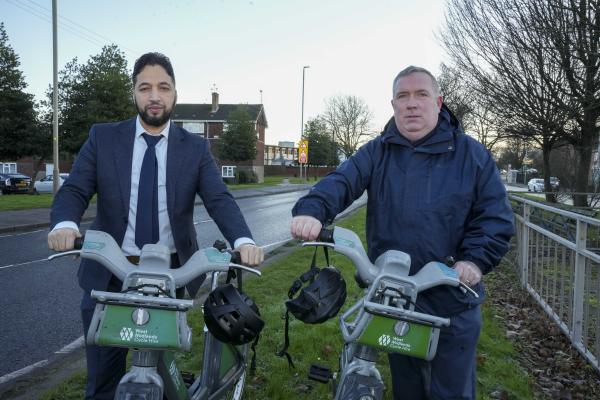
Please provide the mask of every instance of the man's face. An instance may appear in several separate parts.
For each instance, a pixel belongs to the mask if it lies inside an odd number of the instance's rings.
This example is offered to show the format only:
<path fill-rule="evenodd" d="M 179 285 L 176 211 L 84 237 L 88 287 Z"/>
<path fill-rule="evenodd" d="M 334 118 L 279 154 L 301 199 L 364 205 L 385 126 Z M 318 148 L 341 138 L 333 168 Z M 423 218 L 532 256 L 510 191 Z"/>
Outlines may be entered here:
<path fill-rule="evenodd" d="M 442 97 L 435 93 L 431 77 L 424 73 L 420 72 L 415 72 L 400 78 L 395 89 L 394 97 L 391 102 L 394 110 L 394 118 L 398 131 L 405 137 L 412 142 L 419 140 L 425 136 L 434 129 L 437 124 L 438 119 L 438 115 L 442 105 Z"/>
<path fill-rule="evenodd" d="M 134 89 L 134 97 L 136 106 L 143 123 L 144 128 L 155 131 L 160 131 L 169 119 L 176 101 L 176 90 L 172 79 L 167 73 L 163 67 L 159 65 L 146 65 L 138 75 Z"/>

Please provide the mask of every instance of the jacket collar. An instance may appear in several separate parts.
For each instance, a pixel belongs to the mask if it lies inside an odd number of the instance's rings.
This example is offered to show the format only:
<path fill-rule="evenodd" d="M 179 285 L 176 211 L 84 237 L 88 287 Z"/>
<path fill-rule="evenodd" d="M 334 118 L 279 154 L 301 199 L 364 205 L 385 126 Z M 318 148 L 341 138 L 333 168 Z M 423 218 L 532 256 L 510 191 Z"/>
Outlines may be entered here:
<path fill-rule="evenodd" d="M 425 140 L 416 146 L 403 136 L 402 136 L 398 130 L 393 117 L 388 122 L 385 127 L 381 137 L 382 142 L 399 145 L 413 149 L 417 152 L 436 154 L 454 151 L 455 145 L 455 136 L 463 133 L 459 122 L 450 110 L 443 104 L 439 114 L 438 122 L 433 132 L 427 135 Z"/>

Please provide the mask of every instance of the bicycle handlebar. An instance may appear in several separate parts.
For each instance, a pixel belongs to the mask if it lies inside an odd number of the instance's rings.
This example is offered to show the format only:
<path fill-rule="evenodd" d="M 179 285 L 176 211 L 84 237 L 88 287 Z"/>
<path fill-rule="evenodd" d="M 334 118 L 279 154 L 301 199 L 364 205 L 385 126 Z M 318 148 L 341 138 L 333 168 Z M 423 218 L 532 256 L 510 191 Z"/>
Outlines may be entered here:
<path fill-rule="evenodd" d="M 231 268 L 241 269 L 261 276 L 261 272 L 255 269 L 241 265 L 239 252 L 228 251 L 222 252 L 213 247 L 201 249 L 195 252 L 190 259 L 179 268 L 175 269 L 166 269 L 164 265 L 169 265 L 171 255 L 169 250 L 164 246 L 157 244 L 148 244 L 143 247 L 139 265 L 129 262 L 112 236 L 102 231 L 88 230 L 85 235 L 77 239 L 74 247 L 80 249 L 55 254 L 50 256 L 48 260 L 72 254 L 96 261 L 103 265 L 121 281 L 129 274 L 133 272 L 161 276 L 168 274 L 172 276 L 175 286 L 179 289 L 199 276 L 211 272 L 226 272 Z"/>
<path fill-rule="evenodd" d="M 321 246 L 325 245 L 346 256 L 353 262 L 360 278 L 366 285 L 370 286 L 383 274 L 391 276 L 414 287 L 417 293 L 432 287 L 444 284 L 457 287 L 458 286 L 468 291 L 476 297 L 479 297 L 477 293 L 460 281 L 455 271 L 444 264 L 432 262 L 425 265 L 416 275 L 408 276 L 411 262 L 409 255 L 399 251 L 391 250 L 380 255 L 373 265 L 370 261 L 358 236 L 353 231 L 336 226 L 332 229 L 328 228 L 322 229 L 318 237 L 318 242 L 305 242 L 302 246 Z"/>

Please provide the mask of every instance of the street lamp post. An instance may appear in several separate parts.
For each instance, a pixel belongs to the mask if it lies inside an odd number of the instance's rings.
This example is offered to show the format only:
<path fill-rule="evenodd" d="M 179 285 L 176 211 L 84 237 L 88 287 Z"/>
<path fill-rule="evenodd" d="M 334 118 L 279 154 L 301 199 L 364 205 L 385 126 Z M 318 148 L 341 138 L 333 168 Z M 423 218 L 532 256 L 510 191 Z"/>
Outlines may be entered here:
<path fill-rule="evenodd" d="M 303 67 L 302 91 L 302 101 L 301 122 L 301 136 L 300 140 L 304 140 L 303 132 L 304 126 L 303 122 L 304 112 L 304 96 L 305 76 L 305 72 L 307 68 L 311 68 L 308 65 Z M 300 171 L 300 178 L 302 178 L 302 165 L 303 164 L 299 163 Z"/>
<path fill-rule="evenodd" d="M 53 109 L 53 195 L 56 195 L 59 188 L 59 162 L 58 129 L 58 75 L 57 35 L 57 0 L 52 0 L 52 14 L 53 36 L 53 95 L 52 99 Z"/>

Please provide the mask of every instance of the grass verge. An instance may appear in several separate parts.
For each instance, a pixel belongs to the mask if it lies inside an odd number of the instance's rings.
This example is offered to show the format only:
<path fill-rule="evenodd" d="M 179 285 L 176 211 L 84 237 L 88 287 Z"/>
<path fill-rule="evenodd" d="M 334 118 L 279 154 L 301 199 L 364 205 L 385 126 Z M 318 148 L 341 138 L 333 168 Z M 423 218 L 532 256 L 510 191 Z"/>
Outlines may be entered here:
<path fill-rule="evenodd" d="M 52 205 L 53 195 L 48 193 L 36 195 L 22 194 L 0 195 L 0 211 L 9 211 L 40 208 L 48 208 Z"/>
<path fill-rule="evenodd" d="M 329 387 L 307 379 L 309 364 L 318 363 L 337 368 L 339 350 L 343 347 L 337 317 L 321 325 L 306 325 L 292 318 L 290 322 L 290 344 L 289 351 L 297 368 L 289 369 L 285 358 L 279 358 L 274 354 L 282 347 L 284 335 L 284 304 L 290 284 L 309 267 L 313 249 L 298 249 L 263 268 L 263 277 L 248 279 L 245 284 L 245 291 L 255 299 L 266 322 L 257 351 L 257 370 L 254 377 L 248 377 L 244 399 L 329 399 Z M 484 306 L 484 325 L 478 349 L 478 399 L 499 398 L 497 393 L 508 394 L 506 398 L 533 399 L 528 374 L 517 364 L 517 355 L 511 344 L 504 337 L 505 328 L 493 318 L 494 310 Z M 197 372 L 202 349 L 201 336 L 203 322 L 199 310 L 195 309 L 187 316 L 195 334 L 192 351 L 179 356 L 179 369 Z M 82 397 L 82 373 L 75 376 L 42 396 L 44 400 L 77 399 Z M 333 264 L 341 270 L 348 285 L 347 307 L 354 303 L 361 294 L 353 279 L 354 267 L 344 256 L 331 254 Z M 363 208 L 339 224 L 357 232 L 364 242 L 365 212 Z M 386 356 L 382 354 L 379 363 L 380 370 L 384 375 L 387 388 L 391 385 Z M 392 399 L 389 389 L 386 394 L 386 399 Z M 325 261 L 320 253 L 321 266 Z"/>
<path fill-rule="evenodd" d="M 262 187 L 278 185 L 283 183 L 284 179 L 287 179 L 289 184 L 313 184 L 317 181 L 311 178 L 307 180 L 296 177 L 270 176 L 266 176 L 268 177 L 264 177 L 264 182 L 260 183 L 234 184 L 229 184 L 227 185 L 230 190 L 242 189 L 251 188 L 258 188 Z"/>
<path fill-rule="evenodd" d="M 53 200 L 53 194 L 49 193 L 42 193 L 44 194 L 32 195 L 27 194 L 7 195 L 0 195 L 0 212 L 41 208 L 50 208 Z M 289 178 L 277 176 L 274 177 L 265 177 L 265 181 L 263 183 L 241 184 L 232 184 L 227 186 L 231 190 L 253 188 L 257 188 L 277 185 L 282 183 L 284 179 L 288 179 L 289 183 L 296 184 L 315 183 L 315 180 L 307 180 L 291 177 Z M 95 203 L 96 199 L 94 196 L 91 202 Z"/>

